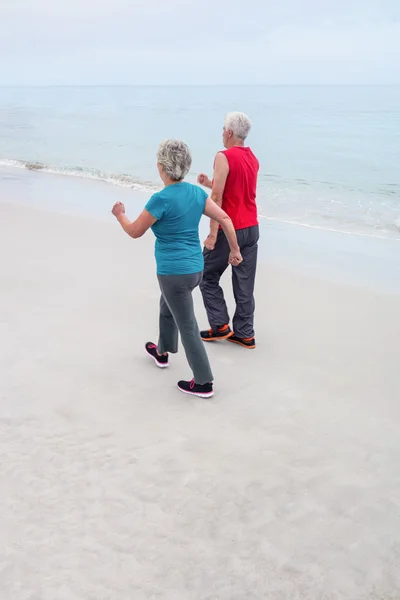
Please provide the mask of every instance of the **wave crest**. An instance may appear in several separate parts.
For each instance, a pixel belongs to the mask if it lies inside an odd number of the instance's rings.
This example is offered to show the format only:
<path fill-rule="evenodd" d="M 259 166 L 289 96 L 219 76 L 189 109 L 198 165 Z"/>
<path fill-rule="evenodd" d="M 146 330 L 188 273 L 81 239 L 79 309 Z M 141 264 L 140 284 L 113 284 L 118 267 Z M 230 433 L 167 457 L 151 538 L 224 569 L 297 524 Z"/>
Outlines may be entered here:
<path fill-rule="evenodd" d="M 115 173 L 110 173 L 95 169 L 86 169 L 79 167 L 57 167 L 38 162 L 34 162 L 11 159 L 0 159 L 0 166 L 27 169 L 33 171 L 40 171 L 58 175 L 70 176 L 101 181 L 121 187 L 127 187 L 146 192 L 158 191 L 160 187 L 151 182 L 141 180 L 130 175 Z"/>

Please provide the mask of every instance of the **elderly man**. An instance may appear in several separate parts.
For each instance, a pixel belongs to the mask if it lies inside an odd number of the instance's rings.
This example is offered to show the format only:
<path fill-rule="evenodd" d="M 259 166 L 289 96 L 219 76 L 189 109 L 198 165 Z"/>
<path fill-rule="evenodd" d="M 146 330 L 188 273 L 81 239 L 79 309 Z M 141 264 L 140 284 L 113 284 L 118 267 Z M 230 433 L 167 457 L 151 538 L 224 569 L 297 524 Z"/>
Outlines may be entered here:
<path fill-rule="evenodd" d="M 229 259 L 229 245 L 224 233 L 215 221 L 211 221 L 209 234 L 204 245 L 204 272 L 201 290 L 211 329 L 200 333 L 204 342 L 226 339 L 249 349 L 255 349 L 254 314 L 255 308 L 254 293 L 259 233 L 256 199 L 256 191 L 259 162 L 249 147 L 244 145 L 251 127 L 250 119 L 244 113 L 234 112 L 226 116 L 223 131 L 223 143 L 225 150 L 217 153 L 214 164 L 214 173 L 212 182 L 205 174 L 199 174 L 198 183 L 211 189 L 211 197 L 230 217 L 235 228 L 243 262 L 232 271 L 232 280 L 236 309 L 233 319 L 233 332 L 230 327 L 230 320 L 220 281 L 221 276 L 228 267 Z"/>

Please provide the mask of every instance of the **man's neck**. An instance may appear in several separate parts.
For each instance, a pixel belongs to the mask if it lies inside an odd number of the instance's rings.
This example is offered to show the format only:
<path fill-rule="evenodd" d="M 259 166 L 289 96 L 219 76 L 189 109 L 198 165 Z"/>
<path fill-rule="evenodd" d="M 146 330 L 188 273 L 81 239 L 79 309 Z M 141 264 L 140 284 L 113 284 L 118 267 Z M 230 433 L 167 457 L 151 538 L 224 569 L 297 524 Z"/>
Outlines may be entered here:
<path fill-rule="evenodd" d="M 243 140 L 236 140 L 229 144 L 229 145 L 227 149 L 230 149 L 234 147 L 244 147 L 245 145 L 245 141 Z"/>

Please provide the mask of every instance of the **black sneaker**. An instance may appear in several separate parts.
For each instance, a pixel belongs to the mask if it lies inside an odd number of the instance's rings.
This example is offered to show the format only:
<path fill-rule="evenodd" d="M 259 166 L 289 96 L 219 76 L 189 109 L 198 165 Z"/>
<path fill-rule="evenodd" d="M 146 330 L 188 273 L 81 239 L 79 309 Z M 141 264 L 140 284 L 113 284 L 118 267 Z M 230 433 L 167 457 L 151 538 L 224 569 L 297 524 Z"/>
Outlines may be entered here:
<path fill-rule="evenodd" d="M 193 381 L 182 381 L 178 382 L 178 389 L 184 393 L 190 395 L 196 396 L 202 398 L 211 398 L 214 394 L 213 387 L 213 383 L 207 383 L 203 385 L 197 384 Z"/>
<path fill-rule="evenodd" d="M 168 361 L 169 357 L 169 355 L 168 354 L 164 355 L 159 355 L 157 351 L 157 347 L 154 343 L 149 342 L 145 344 L 145 349 L 148 355 L 152 357 L 159 368 L 167 368 L 169 365 Z"/>
<path fill-rule="evenodd" d="M 235 335 L 233 335 L 228 338 L 228 341 L 242 346 L 248 349 L 255 349 L 256 345 L 255 338 L 240 338 Z"/>
<path fill-rule="evenodd" d="M 201 331 L 201 336 L 202 340 L 208 342 L 227 339 L 233 335 L 233 333 L 228 324 L 220 327 L 216 329 L 212 329 L 205 331 Z"/>

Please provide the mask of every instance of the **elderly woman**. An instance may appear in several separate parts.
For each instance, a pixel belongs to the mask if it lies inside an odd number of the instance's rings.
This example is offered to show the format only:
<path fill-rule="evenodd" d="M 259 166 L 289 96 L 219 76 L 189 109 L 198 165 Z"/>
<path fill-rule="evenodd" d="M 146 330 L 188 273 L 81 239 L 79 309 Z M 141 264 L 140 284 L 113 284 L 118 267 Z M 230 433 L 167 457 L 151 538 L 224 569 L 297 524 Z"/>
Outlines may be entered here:
<path fill-rule="evenodd" d="M 126 233 L 135 239 L 141 237 L 151 227 L 156 238 L 155 251 L 158 280 L 161 292 L 158 345 L 148 342 L 145 347 L 146 351 L 161 369 L 169 366 L 169 353 L 176 353 L 178 349 L 178 330 L 193 374 L 193 381 L 179 381 L 178 388 L 184 393 L 205 398 L 213 397 L 213 376 L 206 351 L 201 339 L 194 311 L 192 292 L 201 283 L 204 264 L 203 255 L 198 232 L 200 219 L 203 214 L 219 223 L 226 235 L 230 248 L 229 263 L 237 267 L 242 261 L 232 221 L 227 215 L 201 188 L 183 181 L 191 166 L 192 159 L 189 149 L 184 142 L 176 140 L 167 140 L 159 146 L 157 158 L 157 167 L 165 188 L 151 197 L 140 216 L 132 223 L 125 214 L 125 209 L 122 203 L 115 204 L 112 211 Z"/>

